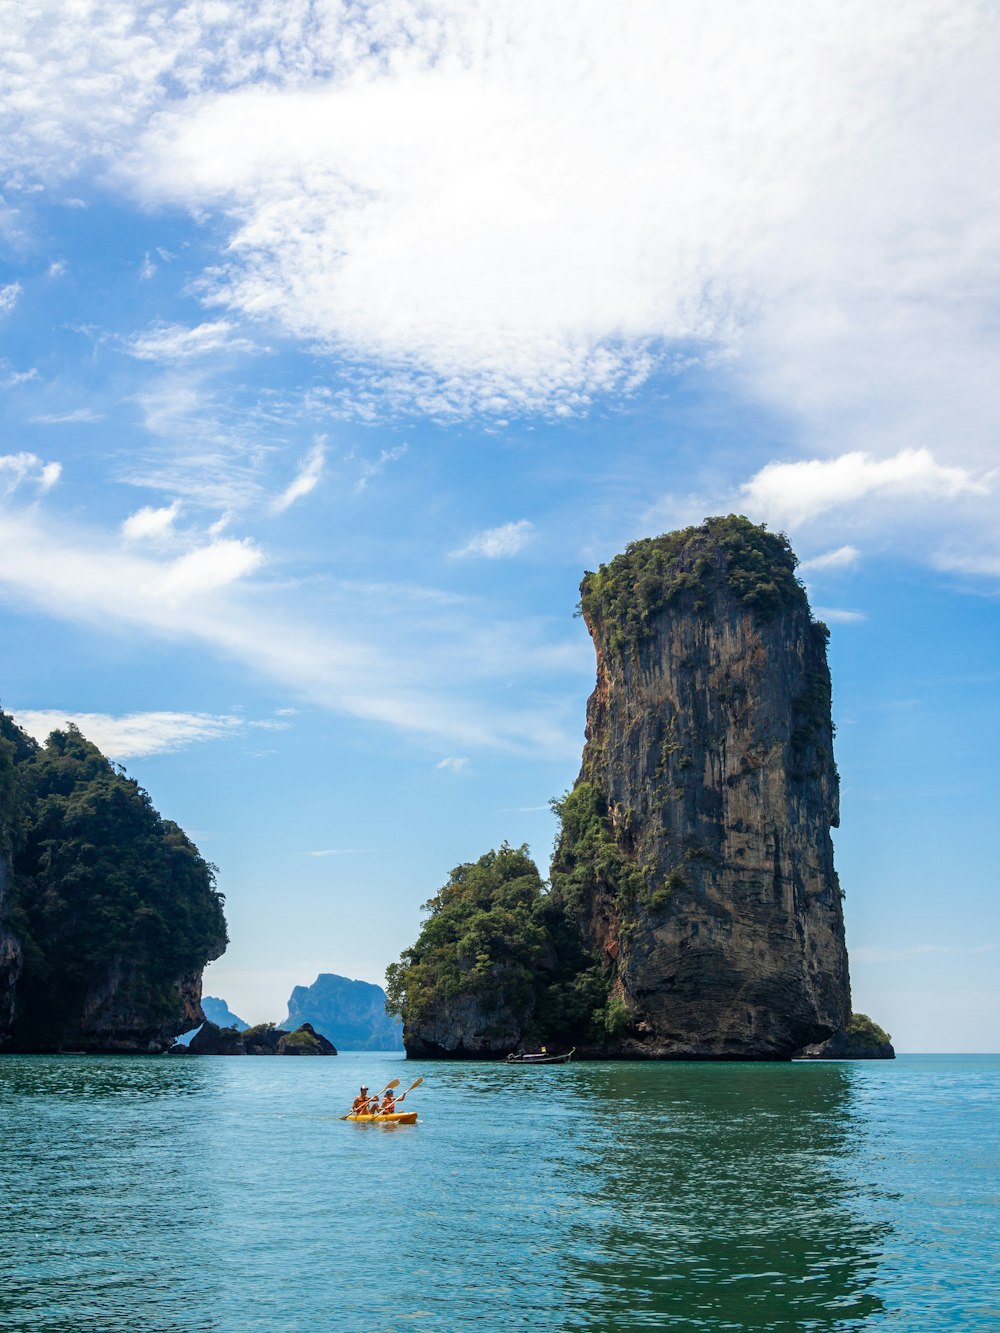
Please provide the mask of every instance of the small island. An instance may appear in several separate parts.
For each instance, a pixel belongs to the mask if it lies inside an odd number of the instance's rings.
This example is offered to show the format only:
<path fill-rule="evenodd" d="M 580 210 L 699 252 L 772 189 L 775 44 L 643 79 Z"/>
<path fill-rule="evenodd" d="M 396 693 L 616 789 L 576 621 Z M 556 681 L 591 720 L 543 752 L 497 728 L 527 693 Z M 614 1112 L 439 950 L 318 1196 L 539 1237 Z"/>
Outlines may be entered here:
<path fill-rule="evenodd" d="M 597 681 L 587 707 L 586 743 L 577 783 L 554 807 L 561 826 L 546 884 L 526 848 L 504 846 L 456 869 L 427 905 L 428 916 L 416 941 L 386 973 L 389 1008 L 402 1017 L 404 1047 L 411 1058 L 501 1059 L 520 1047 L 576 1048 L 576 1058 L 785 1060 L 823 1044 L 849 1058 L 862 1049 L 891 1059 L 889 1040 L 863 1043 L 852 1013 L 842 905 L 830 831 L 839 821 L 839 779 L 834 759 L 826 626 L 813 618 L 788 539 L 737 514 L 633 544 L 581 583 L 580 611 L 595 641 Z"/>

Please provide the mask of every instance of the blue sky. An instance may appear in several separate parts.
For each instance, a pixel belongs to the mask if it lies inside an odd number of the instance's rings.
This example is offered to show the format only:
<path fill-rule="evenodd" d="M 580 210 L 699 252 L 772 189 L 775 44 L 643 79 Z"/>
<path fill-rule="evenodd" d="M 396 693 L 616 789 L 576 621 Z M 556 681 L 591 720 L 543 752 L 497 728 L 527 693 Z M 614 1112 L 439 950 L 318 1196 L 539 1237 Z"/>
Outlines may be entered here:
<path fill-rule="evenodd" d="M 790 533 L 815 610 L 829 622 L 844 822 L 836 835 L 856 999 L 908 1050 L 996 1049 L 1000 1002 L 996 857 L 998 506 L 998 14 L 974 3 L 703 4 L 321 3 L 45 4 L 18 7 L 0 61 L 0 601 L 0 701 L 38 736 L 70 716 L 138 779 L 219 868 L 233 943 L 205 980 L 249 1021 L 282 1017 L 290 989 L 327 970 L 380 982 L 451 867 L 507 840 L 528 843 L 544 868 L 555 830 L 547 803 L 575 779 L 594 656 L 574 611 L 580 575 L 634 539 L 735 509 Z"/>

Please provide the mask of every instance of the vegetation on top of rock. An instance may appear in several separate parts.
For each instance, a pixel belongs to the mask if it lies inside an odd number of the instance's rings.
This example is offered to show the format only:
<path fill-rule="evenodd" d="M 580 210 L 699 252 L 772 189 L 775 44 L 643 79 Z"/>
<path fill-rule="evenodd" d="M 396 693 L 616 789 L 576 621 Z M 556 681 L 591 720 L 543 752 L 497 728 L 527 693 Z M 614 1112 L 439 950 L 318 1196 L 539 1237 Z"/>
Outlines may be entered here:
<path fill-rule="evenodd" d="M 643 638 L 650 630 L 652 620 L 665 608 L 683 599 L 686 607 L 696 612 L 709 608 L 717 591 L 724 586 L 764 624 L 789 607 L 808 607 L 805 592 L 794 572 L 798 562 L 784 534 L 771 532 L 741 515 L 708 518 L 703 524 L 628 544 L 624 552 L 596 571 L 586 573 L 581 584 L 580 610 L 590 625 L 600 623 L 608 627 L 612 643 L 617 646 Z"/>
<path fill-rule="evenodd" d="M 852 1040 L 872 1045 L 891 1044 L 891 1036 L 867 1015 L 860 1013 L 852 1013 L 846 1031 Z"/>
<path fill-rule="evenodd" d="M 501 1003 L 516 1013 L 530 1013 L 533 998 L 535 970 L 541 965 L 546 949 L 546 935 L 538 918 L 543 882 L 525 846 L 514 848 L 504 843 L 499 850 L 488 852 L 477 861 L 455 867 L 442 889 L 422 907 L 429 913 L 415 944 L 387 969 L 387 1012 L 398 1014 L 408 1026 L 421 1023 L 447 1002 L 468 996 L 481 1003 Z"/>
<path fill-rule="evenodd" d="M 556 805 L 570 831 L 560 861 L 553 868 L 552 889 L 547 889 L 526 847 L 512 848 L 507 845 L 453 871 L 447 884 L 424 906 L 429 915 L 415 944 L 387 969 L 387 1011 L 399 1015 L 410 1032 L 445 1011 L 450 1003 L 473 1000 L 483 1010 L 501 1011 L 513 1016 L 524 1040 L 557 1044 L 599 1044 L 621 1028 L 621 1015 L 609 999 L 609 983 L 601 964 L 582 948 L 579 915 L 590 869 L 575 863 L 573 849 L 599 848 L 602 873 L 626 896 L 637 893 L 641 878 L 616 847 L 590 792 L 577 789 Z"/>
<path fill-rule="evenodd" d="M 54 1046 L 79 1023 L 84 1001 L 102 979 L 128 980 L 127 991 L 149 1027 L 169 1022 L 178 1009 L 178 980 L 199 972 L 227 943 L 222 896 L 215 890 L 215 873 L 176 823 L 160 818 L 146 792 L 72 726 L 53 732 L 43 748 L 28 739 L 6 715 L 0 714 L 0 816 L 13 867 L 11 925 L 22 946 L 24 965 L 17 987 L 16 1045 L 26 1049 Z"/>

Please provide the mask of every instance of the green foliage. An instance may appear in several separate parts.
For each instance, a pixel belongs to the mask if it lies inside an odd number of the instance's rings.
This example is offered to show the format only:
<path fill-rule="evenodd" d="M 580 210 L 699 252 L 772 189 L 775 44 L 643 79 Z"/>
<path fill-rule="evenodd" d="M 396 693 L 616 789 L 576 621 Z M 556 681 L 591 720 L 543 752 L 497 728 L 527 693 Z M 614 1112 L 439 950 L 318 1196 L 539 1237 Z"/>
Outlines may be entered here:
<path fill-rule="evenodd" d="M 11 735 L 12 721 L 0 713 L 0 805 L 6 838 L 13 849 L 14 890 L 11 920 L 24 951 L 24 970 L 18 985 L 18 1043 L 31 1046 L 58 1043 L 61 1033 L 79 1019 L 83 998 L 104 979 L 129 977 L 129 999 L 151 1024 L 170 1021 L 177 1009 L 176 983 L 221 953 L 227 942 L 221 895 L 215 891 L 214 871 L 177 825 L 158 816 L 144 790 L 104 757 L 74 726 L 52 733 L 44 749 Z M 15 761 L 13 785 L 9 761 L 13 744 Z"/>
<path fill-rule="evenodd" d="M 258 1043 L 261 1039 L 266 1037 L 274 1031 L 276 1026 L 275 1022 L 264 1022 L 245 1029 L 242 1034 L 242 1038 L 246 1043 L 251 1044 Z M 231 1030 L 238 1031 L 234 1026 Z M 227 1028 L 222 1031 L 228 1031 L 231 1029 Z"/>
<path fill-rule="evenodd" d="M 788 608 L 807 606 L 805 592 L 795 574 L 797 560 L 784 534 L 771 532 L 740 515 L 710 518 L 702 525 L 631 543 L 622 554 L 594 572 L 587 572 L 581 584 L 581 610 L 590 625 L 603 625 L 610 645 L 619 650 L 642 639 L 650 632 L 654 618 L 667 607 L 683 601 L 687 608 L 698 613 L 711 605 L 718 592 L 725 587 L 764 624 Z"/>
<path fill-rule="evenodd" d="M 446 885 L 423 907 L 429 914 L 414 945 L 387 969 L 387 1009 L 409 1025 L 423 1021 L 448 1002 L 463 997 L 474 998 L 483 1008 L 495 1007 L 521 1016 L 532 1012 L 536 971 L 546 952 L 546 937 L 538 915 L 544 885 L 525 845 L 515 849 L 504 843 L 501 848 L 453 870 Z"/>
<path fill-rule="evenodd" d="M 316 1036 L 309 1032 L 301 1029 L 287 1034 L 281 1040 L 281 1046 L 284 1051 L 300 1054 L 322 1054 L 322 1047 Z"/>
<path fill-rule="evenodd" d="M 583 904 L 590 903 L 598 892 L 608 897 L 623 909 L 649 903 L 650 894 L 645 873 L 625 852 L 615 838 L 604 796 L 597 787 L 583 780 L 560 800 L 551 803 L 562 824 L 556 844 L 552 869 L 552 893 L 572 920 L 578 920 Z"/>
<path fill-rule="evenodd" d="M 628 1028 L 631 1020 L 628 1010 L 622 998 L 618 995 L 612 995 L 608 1000 L 606 1005 L 600 1016 L 602 1022 L 609 1036 L 614 1037 L 618 1036 Z"/>
<path fill-rule="evenodd" d="M 853 1040 L 872 1045 L 891 1043 L 891 1036 L 867 1015 L 859 1013 L 852 1013 L 847 1029 L 847 1033 Z"/>

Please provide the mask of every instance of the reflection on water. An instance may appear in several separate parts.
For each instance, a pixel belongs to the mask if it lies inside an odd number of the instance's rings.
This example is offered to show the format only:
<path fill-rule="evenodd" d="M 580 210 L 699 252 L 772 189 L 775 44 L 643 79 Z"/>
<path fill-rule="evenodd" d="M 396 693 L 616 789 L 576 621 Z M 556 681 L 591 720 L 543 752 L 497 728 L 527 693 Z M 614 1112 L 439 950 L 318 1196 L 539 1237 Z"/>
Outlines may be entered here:
<path fill-rule="evenodd" d="M 875 1267 L 888 1230 L 857 1196 L 847 1161 L 861 1150 L 864 1131 L 853 1110 L 851 1068 L 844 1066 L 682 1065 L 583 1067 L 574 1093 L 586 1101 L 593 1130 L 586 1163 L 574 1161 L 565 1173 L 568 1189 L 581 1190 L 588 1200 L 572 1229 L 575 1276 L 595 1286 L 591 1323 L 606 1328 L 693 1326 L 709 1329 L 838 1328 L 881 1312 L 884 1305 L 872 1289 Z"/>
<path fill-rule="evenodd" d="M 995 1224 L 1000 1062 L 788 1065 L 586 1064 L 537 1068 L 448 1064 L 405 1065 L 398 1057 L 348 1054 L 334 1060 L 0 1057 L 0 1329 L 205 1331 L 209 1333 L 509 1329 L 849 1330 L 889 1325 L 898 1333 L 1000 1328 L 1000 1314 L 982 1271 Z M 410 1101 L 422 1121 L 413 1127 L 358 1126 L 340 1121 L 358 1085 L 419 1076 L 426 1080 Z"/>

